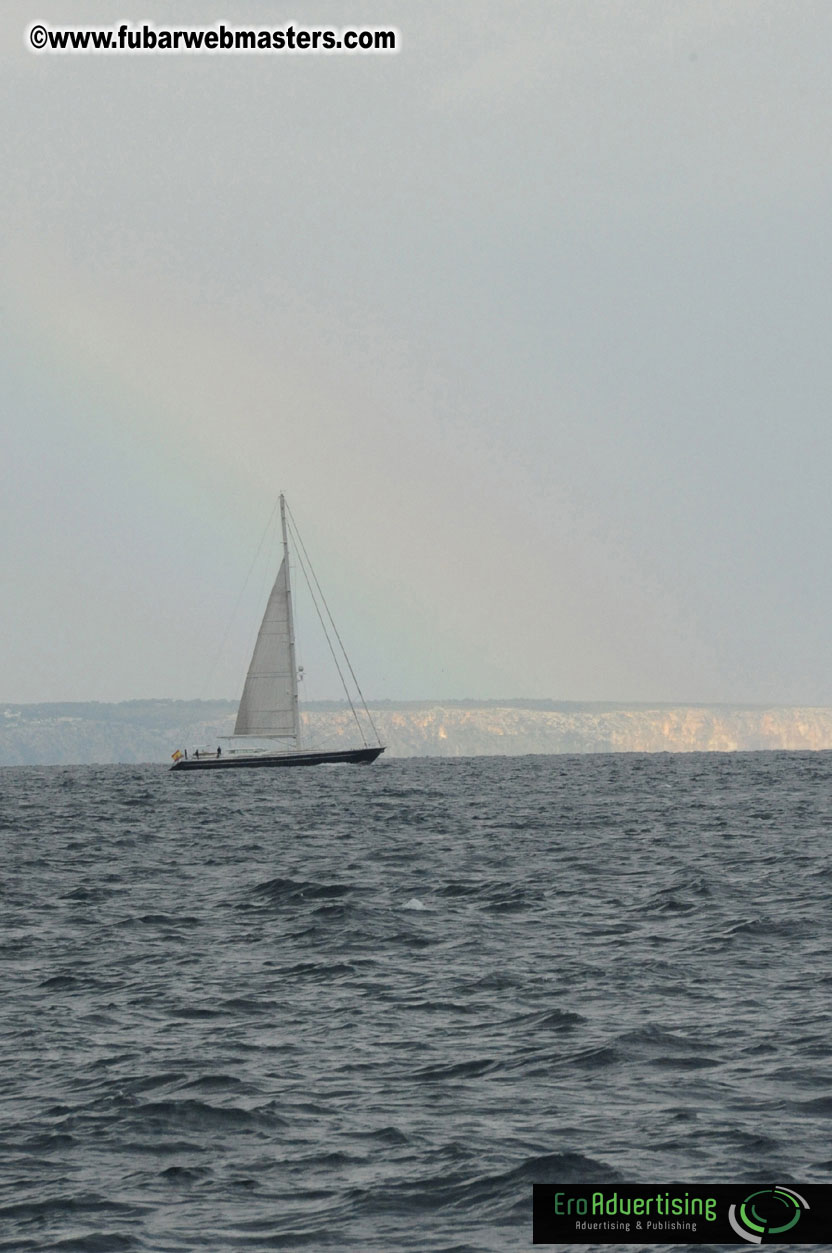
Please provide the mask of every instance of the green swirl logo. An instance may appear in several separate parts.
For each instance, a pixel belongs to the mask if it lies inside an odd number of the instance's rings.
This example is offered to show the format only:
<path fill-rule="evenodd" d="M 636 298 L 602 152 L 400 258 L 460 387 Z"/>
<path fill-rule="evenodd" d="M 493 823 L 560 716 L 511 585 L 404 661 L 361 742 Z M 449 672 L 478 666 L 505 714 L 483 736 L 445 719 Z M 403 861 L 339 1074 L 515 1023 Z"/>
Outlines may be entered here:
<path fill-rule="evenodd" d="M 731 1204 L 728 1213 L 729 1222 L 736 1233 L 743 1239 L 752 1243 L 760 1244 L 773 1236 L 779 1236 L 795 1227 L 804 1211 L 810 1208 L 807 1201 L 793 1190 L 780 1186 L 753 1192 L 738 1206 Z"/>

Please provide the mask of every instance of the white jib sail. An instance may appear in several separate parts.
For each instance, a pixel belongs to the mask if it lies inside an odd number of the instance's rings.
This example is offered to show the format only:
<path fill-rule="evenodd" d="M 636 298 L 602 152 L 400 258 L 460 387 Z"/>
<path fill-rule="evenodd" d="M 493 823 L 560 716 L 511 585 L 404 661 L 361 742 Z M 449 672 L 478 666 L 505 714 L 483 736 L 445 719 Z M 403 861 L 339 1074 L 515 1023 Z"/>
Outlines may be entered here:
<path fill-rule="evenodd" d="M 238 711 L 234 735 L 291 738 L 297 742 L 299 734 L 297 679 L 294 662 L 294 643 L 286 562 L 285 558 L 281 565 L 269 598 L 252 657 Z"/>

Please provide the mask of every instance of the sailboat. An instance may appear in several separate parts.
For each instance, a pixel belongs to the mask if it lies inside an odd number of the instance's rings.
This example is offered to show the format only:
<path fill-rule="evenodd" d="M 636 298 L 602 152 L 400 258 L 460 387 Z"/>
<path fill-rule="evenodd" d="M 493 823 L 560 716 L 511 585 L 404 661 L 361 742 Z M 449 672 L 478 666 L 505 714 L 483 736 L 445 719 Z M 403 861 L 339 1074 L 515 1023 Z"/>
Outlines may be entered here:
<path fill-rule="evenodd" d="M 178 748 L 173 754 L 173 771 L 316 765 L 330 763 L 371 763 L 384 751 L 325 601 L 323 605 L 360 699 L 366 721 L 377 741 L 370 744 L 346 682 L 344 687 L 363 745 L 355 748 L 328 750 L 302 747 L 289 554 L 285 497 L 281 494 L 279 499 L 283 554 L 281 563 L 267 603 L 245 682 L 232 738 L 233 745 L 224 752 L 219 748 L 214 752 L 197 750 L 190 756 Z M 310 566 L 301 542 L 295 547 L 309 581 Z M 251 741 L 278 740 L 278 747 L 254 747 Z M 316 598 L 316 606 L 322 625 L 324 618 Z M 317 580 L 312 572 L 312 578 L 323 600 Z M 331 650 L 333 645 L 323 625 Z"/>

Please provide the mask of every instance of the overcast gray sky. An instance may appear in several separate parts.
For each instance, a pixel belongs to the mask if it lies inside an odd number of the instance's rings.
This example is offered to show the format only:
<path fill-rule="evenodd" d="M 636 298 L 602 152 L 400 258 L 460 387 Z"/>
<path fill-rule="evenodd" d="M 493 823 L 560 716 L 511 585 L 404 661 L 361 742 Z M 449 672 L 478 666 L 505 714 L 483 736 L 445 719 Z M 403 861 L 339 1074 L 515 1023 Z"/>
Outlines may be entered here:
<path fill-rule="evenodd" d="M 832 5 L 812 0 L 536 0 L 435 3 L 245 0 L 6 0 L 1 17 L 2 429 L 0 700 L 21 701 L 237 695 L 265 592 L 249 583 L 219 662 L 213 662 L 278 490 L 287 491 L 367 693 L 375 698 L 500 697 L 832 703 L 830 242 Z M 165 22 L 397 26 L 402 46 L 397 56 L 36 55 L 26 48 L 25 28 L 35 19 L 56 25 Z"/>

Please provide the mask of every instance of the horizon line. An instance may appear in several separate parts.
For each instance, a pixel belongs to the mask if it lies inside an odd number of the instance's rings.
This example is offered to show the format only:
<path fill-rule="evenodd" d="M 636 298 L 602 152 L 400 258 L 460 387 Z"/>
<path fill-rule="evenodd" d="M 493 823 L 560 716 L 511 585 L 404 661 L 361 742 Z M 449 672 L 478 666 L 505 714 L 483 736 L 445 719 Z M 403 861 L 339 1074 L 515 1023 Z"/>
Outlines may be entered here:
<path fill-rule="evenodd" d="M 832 703 L 748 700 L 644 699 L 596 698 L 590 699 L 515 696 L 511 697 L 477 697 L 367 698 L 367 705 L 372 708 L 437 707 L 460 707 L 467 706 L 576 708 L 597 707 L 623 709 L 674 708 L 707 709 L 832 709 Z M 0 701 L 0 711 L 65 706 L 108 706 L 170 704 L 193 705 L 226 705 L 233 709 L 239 705 L 239 698 L 213 697 L 130 697 L 116 700 L 86 699 L 61 699 L 30 701 Z M 310 710 L 339 708 L 350 709 L 347 700 L 334 698 L 302 702 L 302 707 Z"/>

